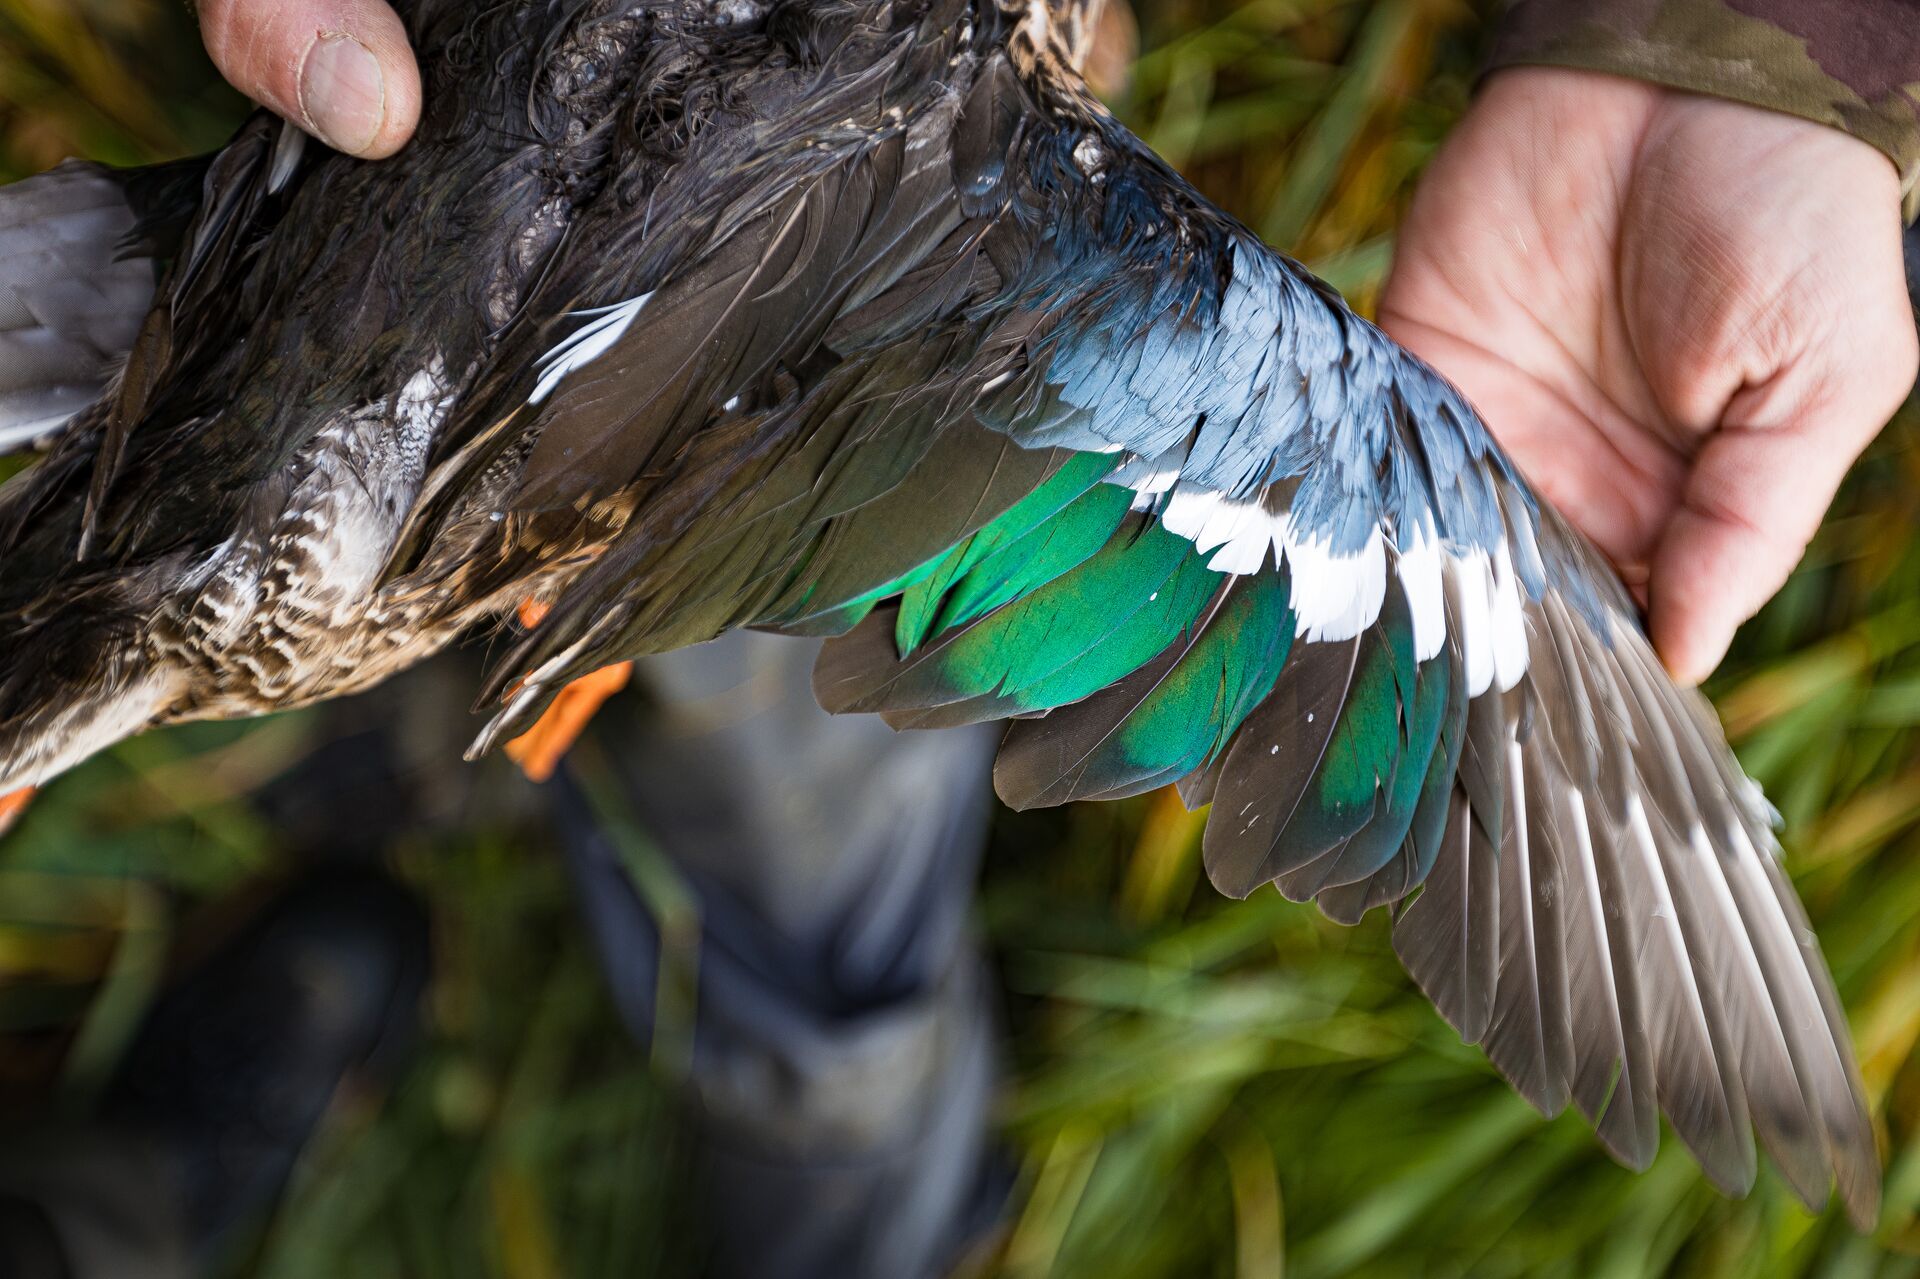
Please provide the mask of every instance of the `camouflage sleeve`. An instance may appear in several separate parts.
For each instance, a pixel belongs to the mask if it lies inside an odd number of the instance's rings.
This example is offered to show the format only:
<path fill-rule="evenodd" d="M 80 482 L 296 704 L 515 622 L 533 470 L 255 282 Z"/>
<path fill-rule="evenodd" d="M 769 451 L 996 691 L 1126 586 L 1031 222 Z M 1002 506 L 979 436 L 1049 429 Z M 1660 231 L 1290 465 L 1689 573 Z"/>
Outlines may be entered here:
<path fill-rule="evenodd" d="M 1547 64 L 1602 71 L 1762 106 L 1841 128 L 1888 154 L 1901 172 L 1911 218 L 1920 177 L 1920 5 L 1913 0 L 1513 0 L 1497 39 L 1490 65 Z"/>

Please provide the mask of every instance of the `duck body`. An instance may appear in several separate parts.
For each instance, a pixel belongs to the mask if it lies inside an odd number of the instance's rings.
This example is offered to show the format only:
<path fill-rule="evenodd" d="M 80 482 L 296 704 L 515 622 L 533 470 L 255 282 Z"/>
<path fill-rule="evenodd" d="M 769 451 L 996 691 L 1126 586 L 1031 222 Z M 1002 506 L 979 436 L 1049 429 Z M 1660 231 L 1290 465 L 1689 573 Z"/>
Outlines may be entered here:
<path fill-rule="evenodd" d="M 503 69 L 501 77 L 447 77 L 408 164 L 369 166 L 303 150 L 277 123 L 258 117 L 207 168 L 199 201 L 154 250 L 175 265 L 120 386 L 73 422 L 41 465 L 7 492 L 0 519 L 7 545 L 0 594 L 9 667 L 1 725 L 41 747 L 0 751 L 17 783 L 52 773 L 133 728 L 181 719 L 254 714 L 364 687 L 442 646 L 471 620 L 505 606 L 489 599 L 396 600 L 376 584 L 450 406 L 483 369 L 580 201 L 603 185 L 613 106 L 607 93 L 534 92 L 534 49 L 547 34 L 539 11 L 502 8 L 470 25 L 446 4 L 416 18 L 424 57 L 449 64 L 468 57 Z M 558 44 L 540 73 L 564 89 L 570 70 L 592 81 L 596 59 L 637 56 L 637 17 Z M 36 723 L 23 698 L 45 703 Z"/>
<path fill-rule="evenodd" d="M 1191 189 L 1101 109 L 1076 76 L 1092 12 L 990 0 L 538 0 L 488 7 L 415 0 L 408 20 L 428 78 L 428 116 L 401 158 L 360 165 L 257 118 L 205 168 L 196 195 L 143 212 L 135 233 L 169 267 L 121 374 L 0 497 L 0 791 L 41 781 L 118 738 L 170 720 L 255 714 L 364 688 L 531 598 L 545 616 L 502 651 L 482 692 L 484 750 L 589 671 L 747 627 L 834 637 L 815 675 L 822 703 L 917 728 L 1011 719 L 995 784 L 1017 806 L 1116 797 L 1168 784 L 1211 808 L 1205 864 L 1217 887 L 1240 896 L 1269 882 L 1347 922 L 1389 905 L 1400 957 L 1446 1017 L 1545 1112 L 1576 1104 L 1623 1161 L 1650 1160 L 1663 1112 L 1718 1184 L 1738 1192 L 1755 1176 L 1755 1130 L 1800 1195 L 1818 1203 L 1836 1179 L 1855 1220 L 1870 1220 L 1879 1191 L 1872 1135 L 1837 1000 L 1777 857 L 1770 814 L 1700 699 L 1667 681 L 1618 582 L 1596 552 L 1532 494 L 1456 391 Z"/>
<path fill-rule="evenodd" d="M 154 248 L 175 265 L 121 385 L 74 421 L 48 459 L 0 504 L 0 604 L 12 674 L 0 673 L 0 787 L 38 782 L 131 730 L 189 719 L 258 714 L 364 688 L 435 651 L 472 626 L 569 581 L 659 488 L 659 475 L 596 473 L 592 516 L 499 518 L 523 478 L 508 459 L 467 481 L 407 573 L 391 575 L 388 561 L 435 458 L 523 383 L 588 302 L 669 277 L 780 204 L 795 184 L 860 160 L 884 137 L 950 161 L 950 138 L 965 87 L 989 59 L 1019 45 L 1029 71 L 1058 53 L 1045 11 L 1007 15 L 994 6 L 787 5 L 775 19 L 753 2 L 504 5 L 472 18 L 466 6 L 419 1 L 410 18 L 424 65 L 445 67 L 417 139 L 400 163 L 370 166 L 325 153 L 262 115 L 207 167 L 199 206 L 143 233 L 176 240 Z M 689 404 L 650 442 L 657 457 L 723 414 Z M 788 334 L 761 379 L 791 375 L 778 363 L 814 335 Z M 507 445 L 531 452 L 536 431 Z"/>

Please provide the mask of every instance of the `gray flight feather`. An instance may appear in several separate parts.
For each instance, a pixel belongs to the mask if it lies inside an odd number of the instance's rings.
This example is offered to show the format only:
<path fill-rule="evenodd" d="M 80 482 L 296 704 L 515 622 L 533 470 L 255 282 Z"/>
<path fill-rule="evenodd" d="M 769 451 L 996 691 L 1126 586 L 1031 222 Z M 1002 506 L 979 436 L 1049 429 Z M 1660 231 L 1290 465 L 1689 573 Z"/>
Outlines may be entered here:
<path fill-rule="evenodd" d="M 135 228 L 136 216 L 121 182 L 97 166 L 74 162 L 0 189 L 0 453 L 25 446 L 56 431 L 73 414 L 96 398 L 133 342 L 154 292 L 154 263 L 137 256 L 121 257 L 122 240 Z"/>

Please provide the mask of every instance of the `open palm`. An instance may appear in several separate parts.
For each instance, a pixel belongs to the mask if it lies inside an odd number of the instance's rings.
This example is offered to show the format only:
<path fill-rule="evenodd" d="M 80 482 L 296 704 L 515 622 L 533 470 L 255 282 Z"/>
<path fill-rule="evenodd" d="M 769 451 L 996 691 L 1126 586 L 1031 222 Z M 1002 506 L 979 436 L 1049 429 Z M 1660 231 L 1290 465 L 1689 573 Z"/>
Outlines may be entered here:
<path fill-rule="evenodd" d="M 1497 74 L 1437 157 L 1412 207 L 1381 308 L 1383 326 L 1467 391 L 1537 487 L 1604 548 L 1648 609 L 1654 642 L 1677 677 L 1697 682 L 1720 660 L 1734 629 L 1778 589 L 1804 550 L 1846 470 L 1907 394 L 1920 358 L 1902 274 L 1898 176 L 1885 156 L 1839 131 L 1767 111 L 1597 74 L 1529 67 Z"/>

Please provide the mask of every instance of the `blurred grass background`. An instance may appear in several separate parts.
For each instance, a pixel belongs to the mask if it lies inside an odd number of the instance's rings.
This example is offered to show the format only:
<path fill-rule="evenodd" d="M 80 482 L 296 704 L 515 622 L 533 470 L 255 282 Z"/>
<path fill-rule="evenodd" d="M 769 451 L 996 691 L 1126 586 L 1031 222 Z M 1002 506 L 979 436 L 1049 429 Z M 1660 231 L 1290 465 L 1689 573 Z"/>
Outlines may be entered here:
<path fill-rule="evenodd" d="M 1799 574 L 1742 639 L 1713 689 L 1745 762 L 1786 814 L 1789 857 L 1852 1016 L 1888 1166 L 1887 1207 L 1872 1239 L 1798 1209 L 1771 1173 L 1740 1203 L 1713 1194 L 1671 1138 L 1650 1173 L 1635 1177 L 1610 1164 L 1576 1118 L 1540 1121 L 1430 1011 L 1392 961 L 1383 918 L 1346 931 L 1268 892 L 1231 904 L 1206 889 L 1197 862 L 1199 821 L 1168 796 L 999 822 L 979 914 L 1005 978 L 1012 1070 L 1002 1121 L 1023 1173 L 1004 1237 L 977 1270 L 996 1277 L 1920 1275 L 1920 834 L 1920 417 L 1909 407 L 1859 468 Z M 552 851 L 508 807 L 402 838 L 382 854 L 433 908 L 438 966 L 427 1042 L 393 1092 L 339 1105 L 281 1209 L 232 1272 L 268 1276 L 500 1276 L 504 1279 L 682 1273 L 688 1244 L 675 1197 L 684 1153 L 667 1100 L 612 1015 Z M 251 725 L 193 727 L 127 743 L 54 786 L 0 851 L 0 1094 L 38 1104 L 84 1104 L 150 998 L 157 958 L 217 929 L 233 898 L 295 863 L 302 838 L 257 797 L 262 787 L 329 744 L 326 718 L 301 713 Z M 1468 99 L 1490 6 L 1457 0 L 1176 0 L 1141 8 L 1143 49 L 1121 114 L 1214 197 L 1367 306 L 1390 259 L 1393 229 L 1422 165 Z M 208 68 L 177 0 L 0 0 L 0 179 L 26 175 L 75 153 L 131 164 L 218 145 L 245 108 Z M 487 785 L 519 785 L 496 760 Z"/>

